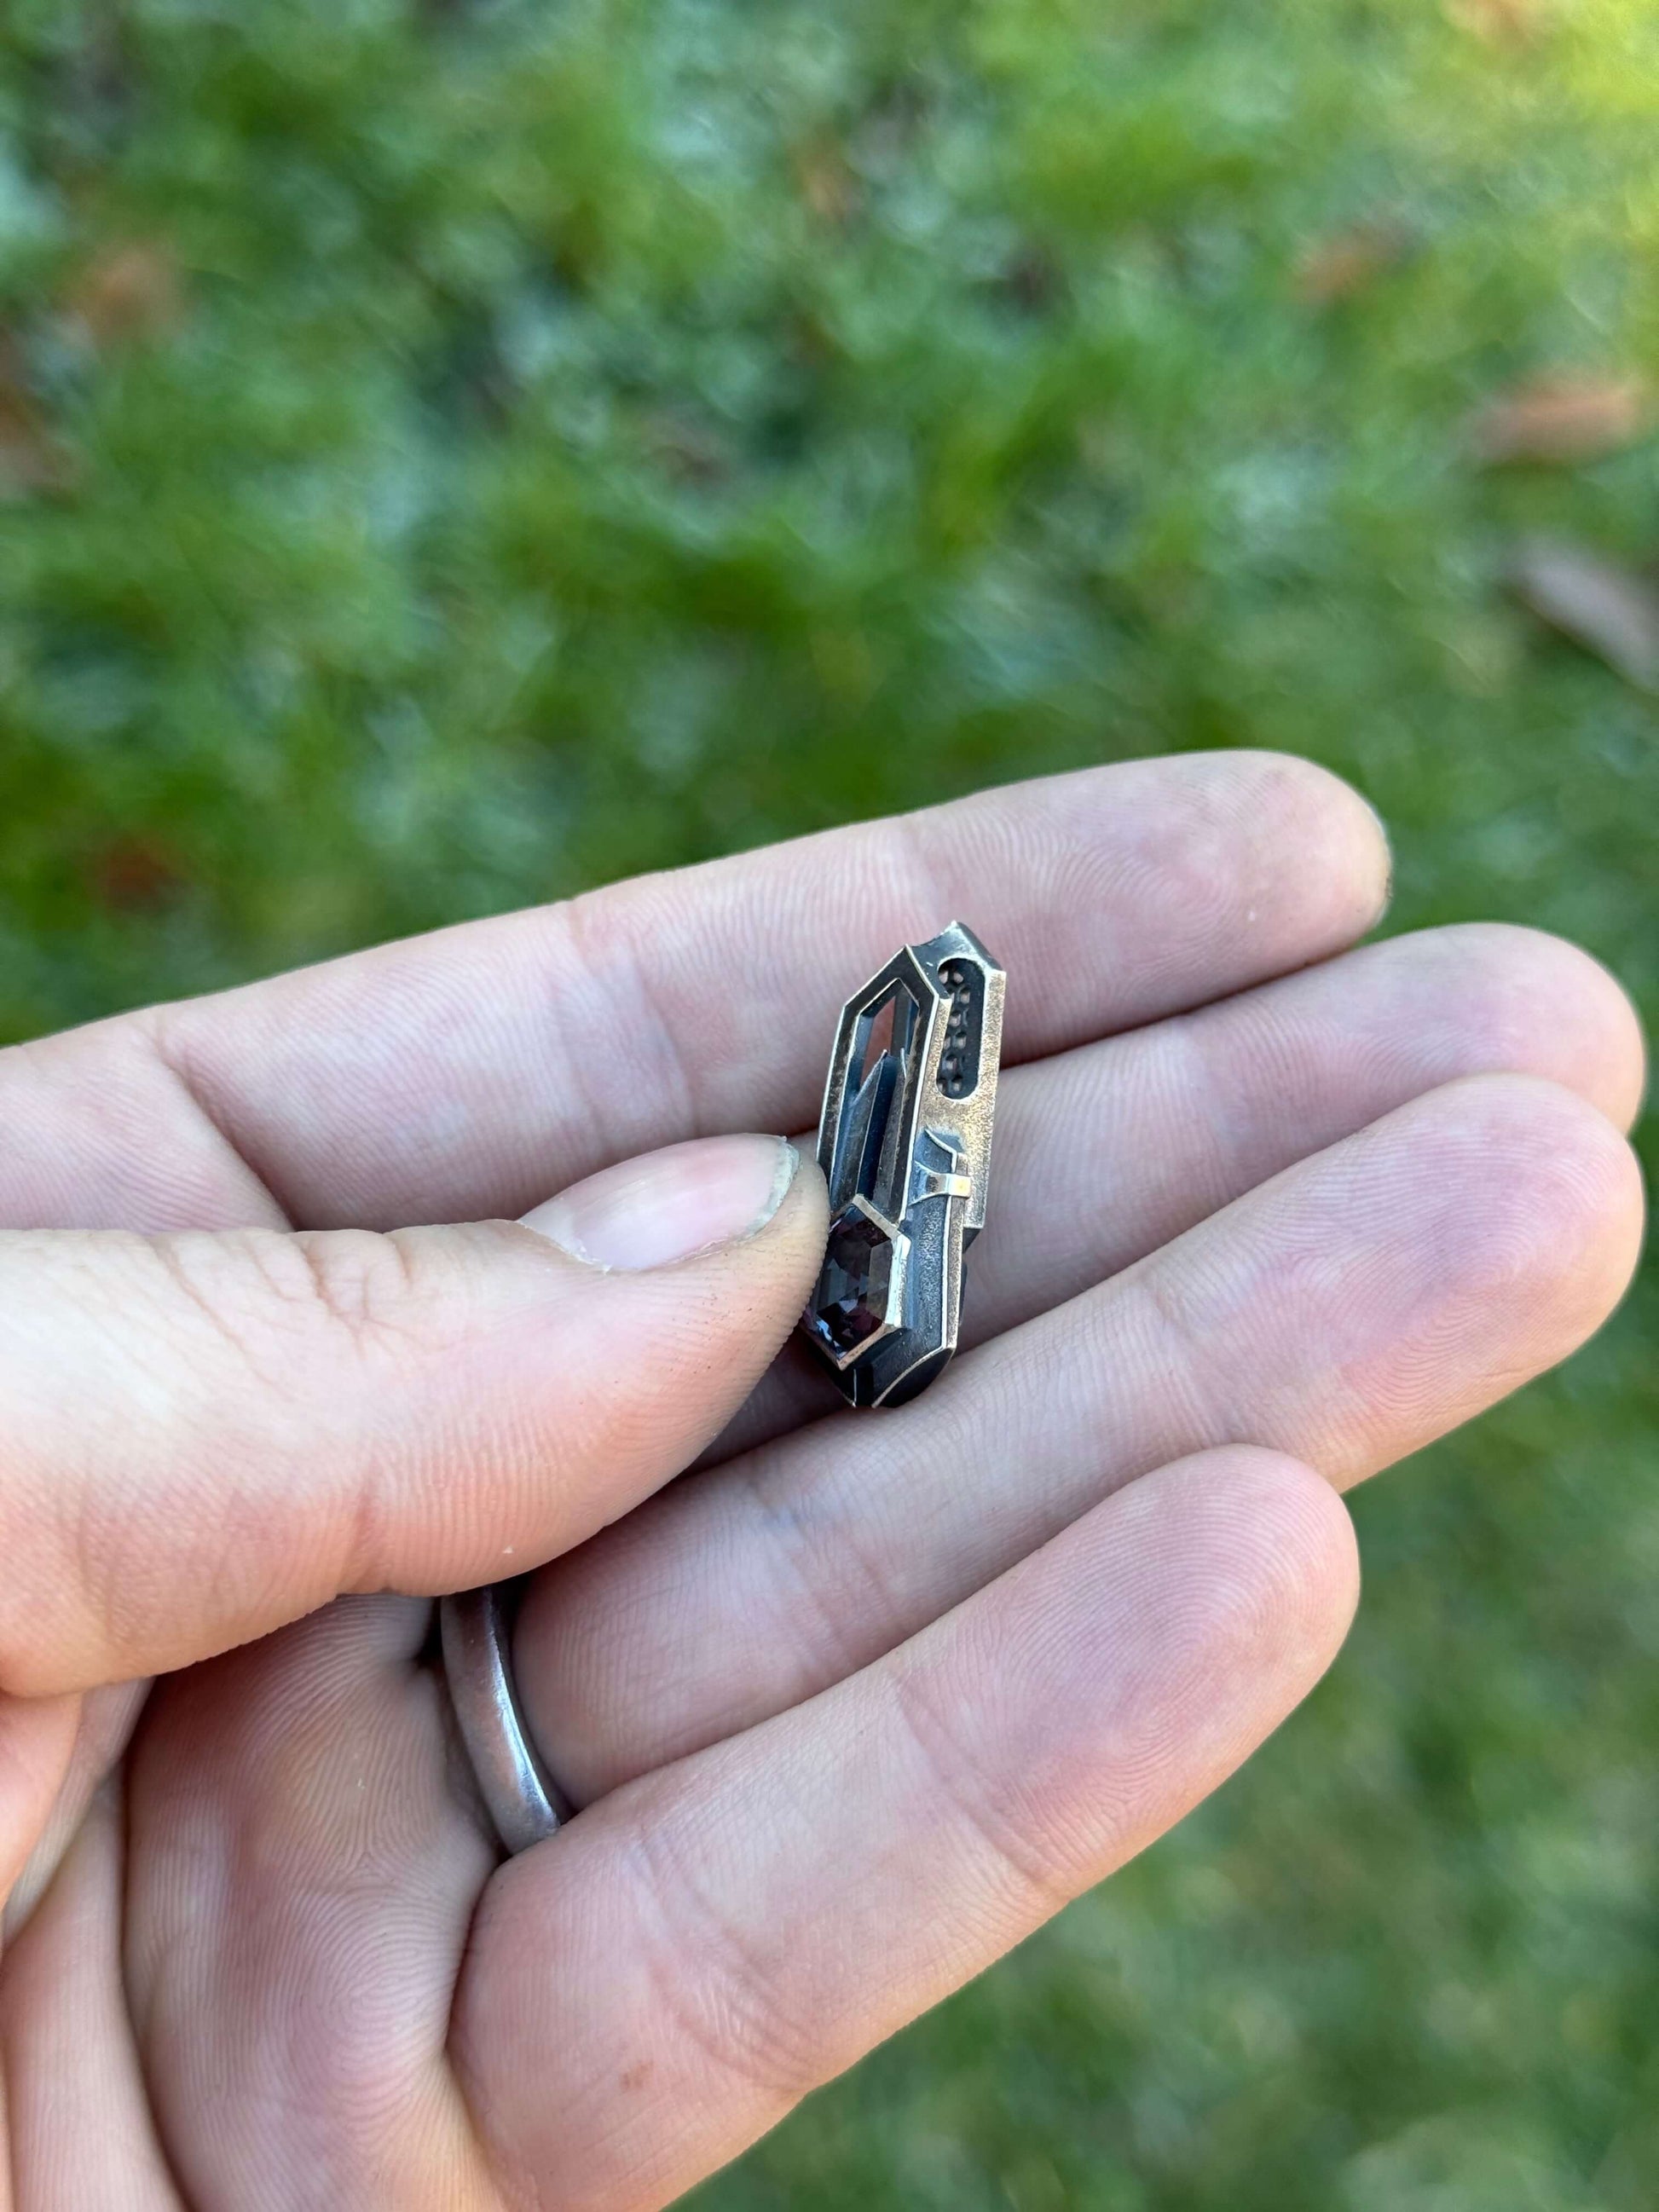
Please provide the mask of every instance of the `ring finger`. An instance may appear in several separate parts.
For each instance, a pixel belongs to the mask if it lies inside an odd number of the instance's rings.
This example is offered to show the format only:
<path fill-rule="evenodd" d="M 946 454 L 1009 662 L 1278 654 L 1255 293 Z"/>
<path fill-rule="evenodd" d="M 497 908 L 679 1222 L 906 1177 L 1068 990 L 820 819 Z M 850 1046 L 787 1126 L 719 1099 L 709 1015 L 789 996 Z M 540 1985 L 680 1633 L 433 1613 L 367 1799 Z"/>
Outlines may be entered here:
<path fill-rule="evenodd" d="M 1001 1089 L 990 1221 L 974 1253 L 962 1341 L 969 1347 L 1025 1322 L 1138 1261 L 1269 1177 L 1439 1085 L 1475 1073 L 1528 1073 L 1561 1083 L 1626 1127 L 1639 1102 L 1644 1059 L 1636 1018 L 1614 979 L 1577 948 L 1537 932 L 1497 924 L 1432 930 L 1370 945 L 1220 1001 L 1006 1072 Z M 791 1346 L 700 1463 L 708 1467 L 840 1406 L 838 1393 L 805 1348 Z"/>
<path fill-rule="evenodd" d="M 1419 1447 L 1566 1355 L 1607 1316 L 1627 1282 L 1639 1236 L 1640 1186 L 1631 1152 L 1601 1114 L 1553 1084 L 1498 1076 L 1448 1085 L 1281 1175 L 1121 1274 L 965 1356 L 926 1399 L 894 1414 L 832 1416 L 668 1491 L 538 1577 L 520 1620 L 516 1656 L 528 1714 L 550 1768 L 578 1801 L 784 1710 L 886 1651 L 1147 1468 L 1206 1446 L 1249 1441 L 1292 1454 L 1345 1486 Z"/>

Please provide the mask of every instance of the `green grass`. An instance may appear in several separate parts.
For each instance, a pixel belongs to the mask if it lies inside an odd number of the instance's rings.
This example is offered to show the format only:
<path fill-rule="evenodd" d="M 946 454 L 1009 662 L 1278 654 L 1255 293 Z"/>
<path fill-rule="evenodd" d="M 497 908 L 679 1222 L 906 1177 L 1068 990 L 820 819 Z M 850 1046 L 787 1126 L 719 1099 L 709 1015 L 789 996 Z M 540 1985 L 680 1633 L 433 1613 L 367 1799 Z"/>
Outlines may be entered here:
<path fill-rule="evenodd" d="M 1437 0 L 843 0 L 840 7 L 632 0 L 11 2 L 0 41 L 0 1030 L 11 1036 L 582 884 L 1029 772 L 1162 749 L 1249 743 L 1305 750 L 1358 781 L 1398 840 L 1397 927 L 1488 914 L 1581 937 L 1659 1008 L 1659 708 L 1528 623 L 1501 587 L 1516 533 L 1542 526 L 1638 560 L 1659 545 L 1659 459 L 1651 442 L 1571 469 L 1480 470 L 1465 426 L 1483 397 L 1541 370 L 1659 375 L 1659 30 L 1644 0 L 1540 0 L 1532 36 L 1488 35 Z M 823 2096 L 698 2200 L 710 2212 L 1642 2212 L 1659 2168 L 1659 1407 L 1652 1282 L 1574 1364 L 1358 1499 L 1369 1595 L 1349 1652 L 1310 1707 L 1212 1807 L 1021 1954 Z M 1395 244 L 1348 297 L 1310 301 L 1307 253 L 1370 223 Z"/>

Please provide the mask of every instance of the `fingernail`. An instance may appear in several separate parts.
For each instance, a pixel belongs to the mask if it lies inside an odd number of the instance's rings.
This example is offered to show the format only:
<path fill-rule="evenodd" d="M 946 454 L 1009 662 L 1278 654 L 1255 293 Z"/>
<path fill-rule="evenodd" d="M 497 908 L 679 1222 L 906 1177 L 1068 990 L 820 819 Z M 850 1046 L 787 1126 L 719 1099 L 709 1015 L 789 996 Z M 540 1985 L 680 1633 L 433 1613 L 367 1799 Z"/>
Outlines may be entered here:
<path fill-rule="evenodd" d="M 638 1271 L 668 1265 L 755 1233 L 775 1215 L 800 1164 L 793 1146 L 781 1138 L 740 1134 L 689 1141 L 602 1170 L 523 1216 L 524 1224 L 549 1237 L 572 1255 L 601 1270 Z"/>

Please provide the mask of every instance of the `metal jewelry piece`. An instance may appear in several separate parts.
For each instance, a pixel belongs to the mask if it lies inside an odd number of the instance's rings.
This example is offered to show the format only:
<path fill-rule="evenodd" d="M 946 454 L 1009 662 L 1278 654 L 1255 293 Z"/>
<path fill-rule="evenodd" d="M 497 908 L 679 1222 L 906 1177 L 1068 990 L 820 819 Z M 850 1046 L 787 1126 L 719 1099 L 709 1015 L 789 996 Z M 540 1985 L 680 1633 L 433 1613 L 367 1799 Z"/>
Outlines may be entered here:
<path fill-rule="evenodd" d="M 957 1346 L 964 1252 L 983 1224 L 1006 986 L 1006 974 L 969 929 L 954 922 L 927 942 L 905 947 L 843 1007 L 830 1068 L 817 1140 L 817 1160 L 830 1186 L 831 1220 L 823 1265 L 802 1325 L 853 1405 L 896 1405 L 915 1395 L 945 1369 Z M 574 1811 L 541 1762 L 526 1730 L 513 1674 L 509 1642 L 516 1584 L 508 1582 L 449 1595 L 440 1600 L 441 1649 L 451 1704 L 479 1789 L 504 1849 L 514 1855 L 555 1832 Z"/>
<path fill-rule="evenodd" d="M 957 1346 L 964 1252 L 984 1223 L 1006 975 L 969 929 L 954 921 L 929 941 L 904 947 L 844 1006 L 827 1079 L 816 1155 L 830 1188 L 831 1218 L 824 1262 L 801 1325 L 854 1406 L 897 1405 L 914 1396 L 942 1372 Z"/>
<path fill-rule="evenodd" d="M 574 1810 L 549 1775 L 531 1741 L 516 1692 L 509 1649 L 514 1600 L 519 1585 L 507 1582 L 446 1596 L 440 1600 L 440 1626 L 443 1667 L 453 1710 L 482 1796 L 504 1848 L 512 1856 L 552 1834 Z"/>

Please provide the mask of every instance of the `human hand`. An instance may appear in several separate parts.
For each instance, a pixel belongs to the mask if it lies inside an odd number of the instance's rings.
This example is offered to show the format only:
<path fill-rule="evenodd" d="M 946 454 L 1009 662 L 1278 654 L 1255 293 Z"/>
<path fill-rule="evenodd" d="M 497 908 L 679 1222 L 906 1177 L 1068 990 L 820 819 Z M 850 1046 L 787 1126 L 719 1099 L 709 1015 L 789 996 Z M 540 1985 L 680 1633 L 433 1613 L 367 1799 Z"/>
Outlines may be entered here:
<path fill-rule="evenodd" d="M 1640 1194 L 1623 1139 L 1641 1084 L 1640 1043 L 1617 987 L 1571 947 L 1511 928 L 1449 929 L 1349 951 L 1383 904 L 1387 858 L 1369 811 L 1305 763 L 1238 754 L 1136 764 L 1038 783 L 384 950 L 222 997 L 127 1018 L 1 1054 L 0 1844 L 10 1897 L 0 2003 L 15 2208 L 659 2206 L 1175 1821 L 1279 1722 L 1329 1662 L 1356 1593 L 1352 1537 L 1337 1494 L 1565 1355 L 1607 1314 L 1633 1263 Z M 963 1357 L 913 1407 L 853 1414 L 793 1352 L 768 1369 L 817 1271 L 824 1201 L 810 1164 L 782 1188 L 776 1143 L 725 1133 L 811 1121 L 836 1008 L 895 948 L 961 915 L 995 948 L 1011 978 L 990 1219 L 971 1264 Z M 542 1755 L 583 1813 L 550 1842 L 499 1866 L 428 1660 L 430 1595 L 544 1562 L 518 1624 L 516 1671 Z"/>

